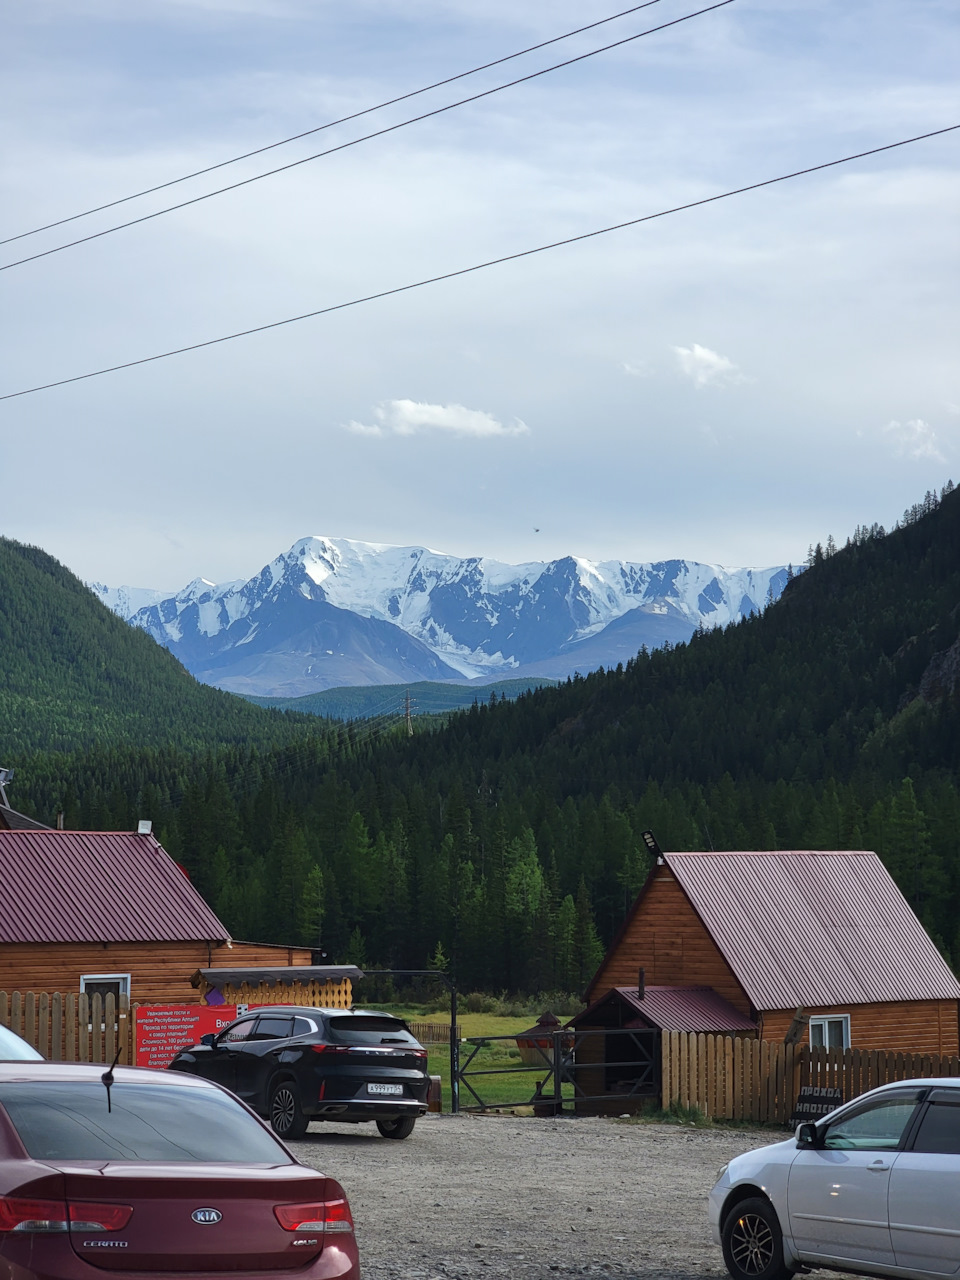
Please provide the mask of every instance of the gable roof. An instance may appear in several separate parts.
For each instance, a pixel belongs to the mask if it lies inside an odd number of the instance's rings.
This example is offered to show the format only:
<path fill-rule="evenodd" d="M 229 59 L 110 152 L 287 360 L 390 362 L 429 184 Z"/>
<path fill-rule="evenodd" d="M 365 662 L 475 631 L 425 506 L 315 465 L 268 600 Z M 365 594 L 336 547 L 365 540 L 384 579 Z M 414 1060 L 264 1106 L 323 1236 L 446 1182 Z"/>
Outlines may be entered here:
<path fill-rule="evenodd" d="M 756 1023 L 738 1010 L 710 987 L 700 986 L 677 987 L 646 986 L 642 998 L 636 988 L 616 987 L 571 1019 L 568 1026 L 587 1026 L 598 1008 L 612 999 L 620 999 L 628 1013 L 656 1028 L 668 1031 L 707 1033 L 746 1031 L 756 1032 Z"/>
<path fill-rule="evenodd" d="M 3 908 L 0 912 L 0 943 L 195 941 L 227 942 L 230 935 L 182 871 L 152 835 L 41 830 L 0 831 L 0 882 L 3 886 Z"/>
<path fill-rule="evenodd" d="M 0 801 L 0 830 L 48 830 L 45 824 L 20 813 Z"/>
<path fill-rule="evenodd" d="M 937 999 L 960 999 L 959 983 L 879 858 L 870 851 L 782 851 L 770 852 L 675 853 L 662 855 L 755 1009 L 764 1010 Z"/>

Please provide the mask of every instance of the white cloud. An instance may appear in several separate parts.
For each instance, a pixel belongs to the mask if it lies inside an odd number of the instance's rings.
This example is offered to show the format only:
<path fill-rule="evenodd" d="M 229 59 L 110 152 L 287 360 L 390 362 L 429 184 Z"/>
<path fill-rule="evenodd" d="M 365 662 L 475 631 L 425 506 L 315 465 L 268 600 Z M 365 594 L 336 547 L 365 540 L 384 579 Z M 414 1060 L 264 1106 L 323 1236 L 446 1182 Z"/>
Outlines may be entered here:
<path fill-rule="evenodd" d="M 443 405 L 423 403 L 405 399 L 384 401 L 373 410 L 375 423 L 369 425 L 352 420 L 346 426 L 347 430 L 357 434 L 380 437 L 389 435 L 408 436 L 435 430 L 464 436 L 481 437 L 511 436 L 527 433 L 529 429 L 521 420 L 515 419 L 509 424 L 504 423 L 485 411 L 470 409 L 458 404 Z"/>
<path fill-rule="evenodd" d="M 622 371 L 629 375 L 641 378 L 645 378 L 651 376 L 651 371 L 649 365 L 643 361 L 628 361 L 621 364 Z"/>
<path fill-rule="evenodd" d="M 730 386 L 750 381 L 730 359 L 696 343 L 689 348 L 673 346 L 676 357 L 682 374 L 690 378 L 698 389 L 708 386 Z"/>
<path fill-rule="evenodd" d="M 919 459 L 930 459 L 943 462 L 945 458 L 940 446 L 936 432 L 930 424 L 918 418 L 902 423 L 895 420 L 890 421 L 882 430 L 891 439 L 897 456 Z"/>

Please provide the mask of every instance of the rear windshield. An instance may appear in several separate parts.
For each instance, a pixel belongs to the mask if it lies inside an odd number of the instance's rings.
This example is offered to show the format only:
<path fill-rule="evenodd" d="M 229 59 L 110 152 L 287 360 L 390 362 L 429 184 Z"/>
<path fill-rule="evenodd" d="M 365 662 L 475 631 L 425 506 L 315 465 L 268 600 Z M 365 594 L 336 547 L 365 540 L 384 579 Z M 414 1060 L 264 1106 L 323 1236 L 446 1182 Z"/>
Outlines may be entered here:
<path fill-rule="evenodd" d="M 227 1095 L 216 1091 L 148 1084 L 114 1083 L 111 1092 L 111 1109 L 108 1113 L 106 1088 L 100 1081 L 54 1081 L 46 1082 L 6 1082 L 0 1085 L 0 1101 L 31 1158 L 51 1160 L 136 1160 L 190 1162 L 290 1163 L 285 1151 L 259 1123 Z"/>
<path fill-rule="evenodd" d="M 332 1038 L 340 1042 L 361 1045 L 397 1044 L 418 1047 L 418 1043 L 401 1020 L 385 1015 L 350 1015 L 329 1018 L 328 1025 Z"/>

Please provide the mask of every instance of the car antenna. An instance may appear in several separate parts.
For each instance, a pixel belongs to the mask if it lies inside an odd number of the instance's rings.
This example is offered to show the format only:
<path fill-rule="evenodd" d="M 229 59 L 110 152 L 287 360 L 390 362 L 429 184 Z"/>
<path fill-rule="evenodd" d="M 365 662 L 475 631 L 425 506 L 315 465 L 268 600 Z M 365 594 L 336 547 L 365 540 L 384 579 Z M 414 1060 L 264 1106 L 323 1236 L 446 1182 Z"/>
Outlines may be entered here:
<path fill-rule="evenodd" d="M 111 1099 L 111 1088 L 114 1082 L 114 1071 L 123 1050 L 122 1045 L 118 1050 L 112 1063 L 108 1070 L 101 1074 L 101 1079 L 106 1089 L 108 1106 L 108 1113 L 112 1112 Z"/>

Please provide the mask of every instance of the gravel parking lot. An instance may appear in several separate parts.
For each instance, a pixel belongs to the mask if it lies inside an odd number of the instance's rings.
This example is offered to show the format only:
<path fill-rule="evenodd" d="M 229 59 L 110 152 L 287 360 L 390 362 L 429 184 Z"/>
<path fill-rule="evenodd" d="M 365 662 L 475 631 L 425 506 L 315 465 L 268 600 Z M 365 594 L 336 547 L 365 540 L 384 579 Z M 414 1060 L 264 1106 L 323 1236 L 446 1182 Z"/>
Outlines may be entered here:
<path fill-rule="evenodd" d="M 453 1280 L 458 1277 L 556 1279 L 558 1275 L 600 1274 L 689 1280 L 726 1275 L 719 1250 L 710 1242 L 705 1198 L 719 1167 L 735 1154 L 777 1139 L 777 1133 L 628 1123 L 619 1120 L 427 1114 L 407 1141 L 384 1140 L 372 1125 L 315 1124 L 293 1148 L 300 1159 L 341 1180 L 352 1203 L 365 1280 Z"/>

